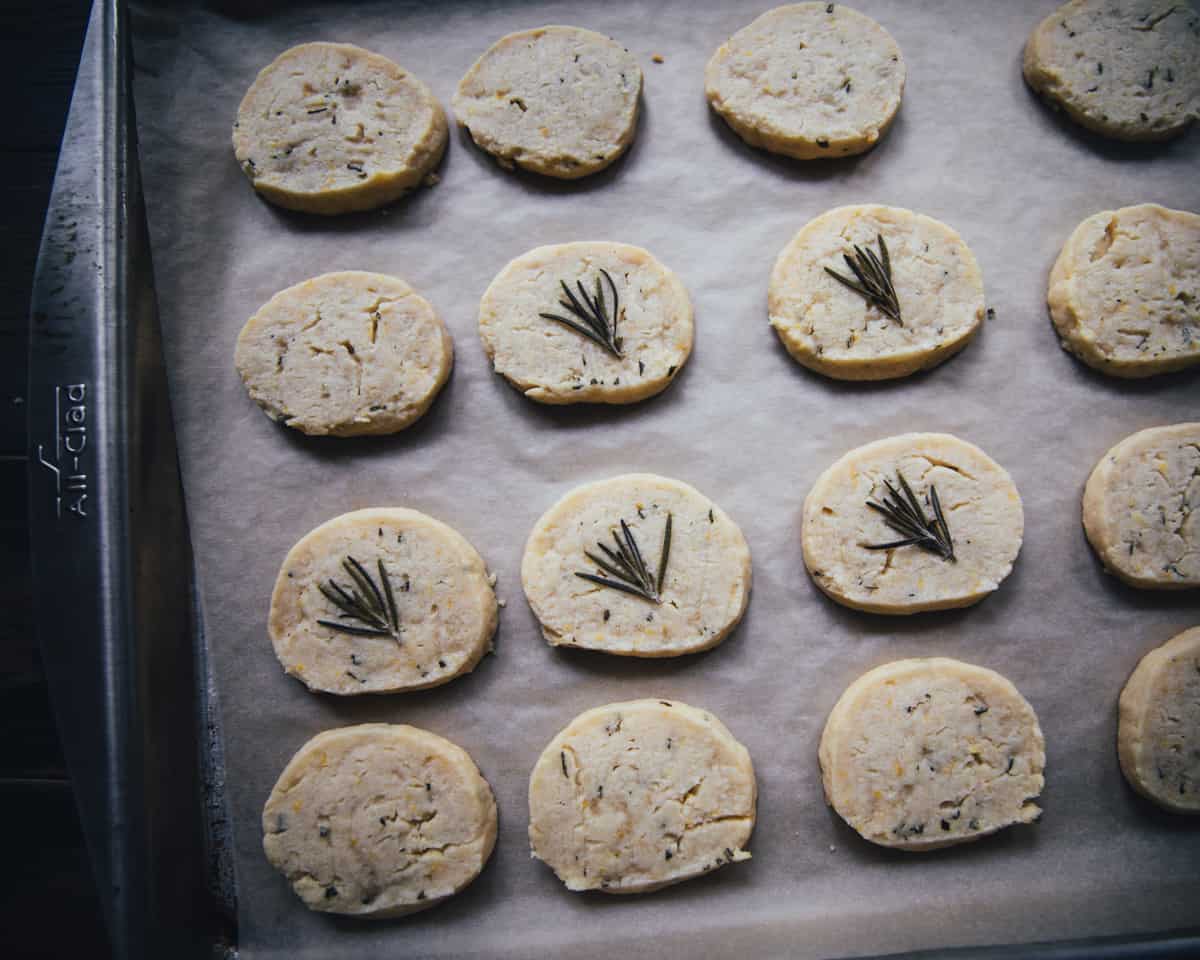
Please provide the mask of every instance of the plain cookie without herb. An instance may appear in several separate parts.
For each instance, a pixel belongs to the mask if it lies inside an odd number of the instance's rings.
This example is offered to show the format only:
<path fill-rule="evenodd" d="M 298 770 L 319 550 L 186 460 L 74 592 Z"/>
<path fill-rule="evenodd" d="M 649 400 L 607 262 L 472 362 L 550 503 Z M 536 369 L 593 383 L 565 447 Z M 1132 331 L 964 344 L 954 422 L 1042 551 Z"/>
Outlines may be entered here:
<path fill-rule="evenodd" d="M 1047 299 L 1051 318 L 1064 348 L 1095 369 L 1116 377 L 1135 378 L 1180 370 L 1200 363 L 1200 215 L 1148 204 L 1094 214 L 1078 226 L 1064 246 L 1051 272 Z"/>
<path fill-rule="evenodd" d="M 905 81 L 905 66 L 895 40 L 878 23 L 848 7 L 833 3 L 800 3 L 772 9 L 736 33 L 714 53 L 705 71 L 705 93 L 712 107 L 746 143 L 798 159 L 830 158 L 862 153 L 874 146 L 891 124 L 899 108 Z"/>
<path fill-rule="evenodd" d="M 1045 743 L 1035 712 L 1011 683 L 994 671 L 946 658 L 900 660 L 871 670 L 847 688 L 831 712 L 820 740 L 819 757 L 826 800 L 855 831 L 874 844 L 918 852 L 975 840 L 1014 824 L 1035 822 L 1042 813 L 1035 802 L 1044 785 Z"/>
<path fill-rule="evenodd" d="M 441 159 L 449 133 L 443 110 L 426 85 L 389 59 L 349 44 L 317 42 L 288 49 L 260 72 L 241 102 L 232 136 L 237 161 L 259 194 L 279 207 L 319 214 L 335 214 L 372 209 L 391 202 L 420 183 Z"/>
<path fill-rule="evenodd" d="M 531 775 L 529 793 L 529 836 L 533 855 L 546 863 L 571 891 L 600 890 L 609 893 L 645 893 L 751 857 L 744 848 L 754 828 L 757 796 L 754 771 L 748 752 L 715 716 L 677 701 L 647 699 L 604 706 L 580 714 L 546 746 Z"/>
<path fill-rule="evenodd" d="M 296 893 L 311 910 L 374 919 L 404 916 L 438 904 L 463 889 L 477 877 L 493 850 L 497 832 L 497 809 L 491 789 L 466 751 L 444 738 L 415 727 L 373 723 L 325 731 L 307 742 L 286 766 L 270 794 L 262 814 L 263 848 L 269 862 L 287 878 Z"/>
<path fill-rule="evenodd" d="M 403 508 L 367 508 L 338 516 L 308 533 L 288 552 L 272 593 L 268 630 L 276 655 L 287 672 L 315 690 L 344 695 L 426 689 L 472 671 L 489 648 L 498 622 L 498 606 L 488 571 L 476 550 L 452 528 L 419 512 Z"/>
<path fill-rule="evenodd" d="M 899 377 L 939 364 L 965 347 L 977 332 L 985 315 L 983 280 L 978 263 L 960 236 L 944 223 L 904 209 L 877 205 L 844 206 L 824 213 L 804 226 L 779 255 L 771 276 L 768 305 L 770 322 L 791 356 L 806 368 L 838 379 L 875 380 Z M 829 274 L 831 269 L 847 281 L 863 286 L 855 271 L 866 259 L 866 267 L 881 266 L 895 296 L 884 307 Z"/>
<path fill-rule="evenodd" d="M 1130 586 L 1151 589 L 1183 589 L 1200 587 L 1200 421 L 1147 429 L 1131 435 L 1110 449 L 1089 475 L 1083 498 L 1083 525 L 1088 539 L 1105 568 Z"/>
<path fill-rule="evenodd" d="M 1189 3 L 1166 0 L 1071 0 L 1042 20 L 1025 46 L 1023 72 L 1028 85 L 1081 125 L 1103 135 L 1124 141 L 1162 141 L 1180 134 L 1200 115 L 1200 15 Z"/>
<path fill-rule="evenodd" d="M 690 357 L 694 336 L 693 309 L 687 292 L 679 278 L 645 249 L 626 244 L 596 241 L 537 247 L 510 262 L 489 285 L 480 304 L 479 329 L 483 347 L 494 369 L 531 400 L 549 404 L 585 402 L 628 404 L 656 395 L 668 387 Z"/>
<path fill-rule="evenodd" d="M 460 82 L 452 104 L 460 127 L 465 127 L 476 144 L 509 170 L 515 165 L 533 172 L 562 179 L 577 179 L 606 168 L 626 151 L 635 136 L 643 78 L 635 57 L 613 40 L 596 32 L 573 26 L 551 25 L 506 35 L 490 47 L 472 66 Z"/>

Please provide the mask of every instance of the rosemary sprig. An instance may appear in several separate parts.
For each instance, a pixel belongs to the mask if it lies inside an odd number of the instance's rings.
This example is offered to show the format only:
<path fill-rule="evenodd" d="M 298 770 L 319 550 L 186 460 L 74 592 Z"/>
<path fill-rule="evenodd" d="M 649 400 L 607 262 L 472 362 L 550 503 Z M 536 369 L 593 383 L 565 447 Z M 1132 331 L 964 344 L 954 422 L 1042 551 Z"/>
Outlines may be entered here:
<path fill-rule="evenodd" d="M 370 574 L 353 556 L 347 556 L 342 565 L 353 582 L 347 589 L 331 578 L 327 584 L 318 583 L 319 591 L 341 611 L 340 617 L 355 621 L 361 625 L 353 625 L 340 620 L 318 619 L 317 623 L 343 633 L 358 636 L 374 636 L 391 637 L 400 642 L 400 622 L 391 581 L 382 559 L 377 559 L 377 568 L 381 586 L 377 586 Z"/>
<path fill-rule="evenodd" d="M 882 515 L 889 526 L 903 535 L 903 539 L 879 544 L 862 544 L 865 548 L 875 550 L 889 549 L 912 545 L 936 554 L 949 561 L 956 562 L 953 543 L 935 486 L 931 484 L 929 488 L 929 500 L 934 516 L 930 520 L 902 474 L 897 469 L 897 476 L 903 495 L 885 478 L 883 482 L 887 487 L 890 495 L 883 498 L 882 504 L 869 500 L 865 504 Z"/>
<path fill-rule="evenodd" d="M 608 576 L 604 576 L 583 572 L 576 572 L 576 576 L 593 583 L 637 596 L 660 605 L 670 553 L 672 528 L 672 515 L 668 513 L 665 526 L 656 575 L 651 572 L 644 559 L 632 532 L 624 520 L 620 520 L 620 537 L 615 530 L 611 531 L 615 547 L 615 551 L 602 542 L 597 543 L 599 550 L 604 554 L 603 558 L 585 549 L 584 554 Z"/>
<path fill-rule="evenodd" d="M 858 293 L 896 323 L 903 326 L 898 298 L 892 282 L 890 256 L 882 234 L 877 234 L 877 241 L 880 252 L 878 256 L 870 249 L 854 245 L 854 256 L 842 254 L 858 282 L 827 267 L 823 268 L 828 274 L 850 289 Z"/>
<path fill-rule="evenodd" d="M 617 337 L 617 323 L 619 316 L 619 300 L 615 284 L 607 271 L 601 268 L 595 280 L 595 295 L 590 297 L 581 280 L 576 281 L 579 297 L 575 295 L 565 281 L 559 280 L 566 299 L 559 299 L 559 305 L 576 319 L 556 314 L 540 313 L 540 317 L 561 323 L 598 344 L 619 359 L 623 358 L 621 338 Z M 606 280 L 612 296 L 611 318 L 601 284 L 600 275 Z"/>

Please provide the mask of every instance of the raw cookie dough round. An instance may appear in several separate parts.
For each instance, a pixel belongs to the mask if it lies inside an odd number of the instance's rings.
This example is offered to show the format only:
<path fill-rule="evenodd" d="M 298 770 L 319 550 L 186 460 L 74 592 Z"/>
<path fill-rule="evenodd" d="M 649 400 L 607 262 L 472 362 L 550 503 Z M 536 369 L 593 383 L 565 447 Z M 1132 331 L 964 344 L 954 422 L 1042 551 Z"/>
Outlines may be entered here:
<path fill-rule="evenodd" d="M 1108 451 L 1089 475 L 1083 498 L 1083 523 L 1088 540 L 1106 569 L 1131 586 L 1152 589 L 1200 588 L 1200 421 L 1146 429 L 1127 437 Z"/>
<path fill-rule="evenodd" d="M 714 715 L 676 701 L 648 699 L 607 705 L 582 713 L 552 740 L 541 755 L 531 775 L 529 836 L 533 855 L 550 866 L 570 891 L 601 890 L 610 893 L 644 893 L 700 875 L 723 865 L 751 858 L 744 848 L 753 830 L 756 812 L 756 781 L 749 753 Z"/>
<path fill-rule="evenodd" d="M 705 69 L 705 93 L 714 110 L 749 144 L 799 159 L 830 158 L 862 153 L 871 148 L 887 130 L 899 108 L 905 81 L 905 66 L 895 40 L 877 22 L 840 3 L 808 2 L 777 7 L 763 14 L 718 48 Z"/>
<path fill-rule="evenodd" d="M 497 602 L 488 571 L 476 550 L 454 529 L 415 510 L 400 508 L 369 508 L 340 515 L 309 532 L 289 552 L 276 580 L 267 627 L 276 655 L 287 673 L 302 680 L 310 689 L 345 695 L 414 690 L 437 686 L 473 670 L 490 646 L 498 621 Z"/>
<path fill-rule="evenodd" d="M 1054 107 L 1062 108 L 1077 123 L 1103 135 L 1125 141 L 1161 141 L 1181 134 L 1200 113 L 1200 14 L 1186 2 L 1160 0 L 1070 0 L 1047 17 L 1036 27 L 1025 47 L 1023 69 L 1026 82 Z"/>
<path fill-rule="evenodd" d="M 287 878 L 297 895 L 313 910 L 369 918 L 397 917 L 432 907 L 463 889 L 478 876 L 491 854 L 497 834 L 497 810 L 492 791 L 469 755 L 460 747 L 433 733 L 411 726 L 371 723 L 325 731 L 306 743 L 283 770 L 267 801 L 262 814 L 263 848 L 269 862 Z"/>
<path fill-rule="evenodd" d="M 679 277 L 642 248 L 616 242 L 590 241 L 537 247 L 510 262 L 491 283 L 480 302 L 479 333 L 493 368 L 530 399 L 547 404 L 586 402 L 629 404 L 657 394 L 669 386 L 690 355 L 694 334 L 692 304 Z M 576 306 L 585 314 L 593 311 L 598 306 L 600 327 L 611 333 L 615 313 L 618 356 L 604 345 L 570 327 L 564 320 L 583 327 L 586 322 L 571 308 Z M 575 301 L 568 299 L 564 283 Z"/>
<path fill-rule="evenodd" d="M 1064 348 L 1095 369 L 1117 377 L 1134 378 L 1179 370 L 1200 363 L 1200 215 L 1148 204 L 1097 213 L 1081 223 L 1066 242 L 1051 272 L 1048 295 L 1050 316 Z"/>
<path fill-rule="evenodd" d="M 838 207 L 817 217 L 801 229 L 779 255 L 770 280 L 768 308 L 771 323 L 791 356 L 805 367 L 834 378 L 850 380 L 876 380 L 899 377 L 937 365 L 963 348 L 977 332 L 985 313 L 983 281 L 977 261 L 960 236 L 946 224 L 905 209 L 876 205 Z M 856 245 L 882 258 L 879 237 L 888 253 L 892 284 L 900 307 L 900 323 L 866 299 L 828 274 L 827 267 L 858 283 L 844 256 L 855 257 Z"/>
<path fill-rule="evenodd" d="M 739 622 L 747 606 L 751 584 L 751 554 L 741 531 L 726 513 L 689 484 L 651 474 L 629 474 L 580 486 L 563 497 L 540 518 L 526 542 L 521 571 L 524 591 L 548 643 L 638 657 L 666 657 L 703 651 L 719 644 Z M 644 582 L 623 570 L 621 557 L 632 555 L 622 524 L 647 570 Z M 599 585 L 592 576 L 622 585 L 648 583 L 639 596 L 618 587 Z M 665 575 L 661 569 L 669 522 L 670 532 Z M 611 568 L 606 571 L 590 554 Z"/>
<path fill-rule="evenodd" d="M 262 70 L 243 98 L 233 130 L 233 144 L 237 160 L 259 194 L 280 207 L 320 214 L 334 214 L 371 209 L 391 202 L 420 183 L 442 158 L 449 132 L 443 110 L 426 85 L 389 59 L 349 44 L 317 42 L 290 48 Z"/>
<path fill-rule="evenodd" d="M 424 414 L 448 378 L 453 361 L 453 345 L 447 330 L 431 304 L 400 279 L 380 274 L 348 271 L 322 275 L 287 288 L 270 299 L 247 322 L 238 339 L 234 362 L 252 398 L 270 418 L 307 434 L 344 436 L 393 433 L 410 425 Z"/>
<path fill-rule="evenodd" d="M 601 34 L 580 27 L 553 25 L 509 34 L 495 43 L 472 65 L 459 84 L 452 104 L 459 124 L 467 129 L 475 143 L 508 169 L 516 165 L 533 172 L 562 179 L 576 179 L 606 168 L 625 152 L 635 136 L 643 77 L 635 58 L 617 42 Z"/>
<path fill-rule="evenodd" d="M 820 740 L 819 757 L 826 800 L 857 833 L 875 844 L 918 852 L 974 840 L 1014 824 L 1036 822 L 1042 813 L 1035 802 L 1044 785 L 1045 743 L 1035 712 L 1010 681 L 994 671 L 947 658 L 898 660 L 869 671 L 845 691 L 831 712 Z"/>
<path fill-rule="evenodd" d="M 1121 769 L 1133 788 L 1154 802 L 1174 812 L 1200 814 L 1200 626 L 1185 631 L 1143 657 L 1122 691 L 1119 702 L 1118 750 Z"/>
<path fill-rule="evenodd" d="M 805 565 L 817 586 L 835 601 L 852 608 L 879 613 L 902 614 L 969 606 L 996 589 L 1010 572 L 1023 540 L 1023 513 L 1021 499 L 1008 473 L 976 446 L 948 434 L 918 433 L 890 437 L 850 451 L 819 476 L 803 506 L 802 542 Z M 954 560 L 912 544 L 889 549 L 867 549 L 867 544 L 889 544 L 905 538 L 866 502 L 885 503 L 890 496 L 885 480 L 906 500 L 899 480 L 901 476 L 909 485 L 928 524 L 936 523 L 930 488 L 935 487 L 953 547 Z"/>

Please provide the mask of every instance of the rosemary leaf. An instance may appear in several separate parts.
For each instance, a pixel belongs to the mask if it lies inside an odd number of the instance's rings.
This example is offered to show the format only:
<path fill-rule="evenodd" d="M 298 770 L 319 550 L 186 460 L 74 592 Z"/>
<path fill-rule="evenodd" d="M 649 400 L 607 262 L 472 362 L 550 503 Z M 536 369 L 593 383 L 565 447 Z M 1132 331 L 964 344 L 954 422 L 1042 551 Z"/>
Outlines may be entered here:
<path fill-rule="evenodd" d="M 668 512 L 665 526 L 656 576 L 652 574 L 644 559 L 632 530 L 622 518 L 619 522 L 620 535 L 615 528 L 610 530 L 616 551 L 601 542 L 596 543 L 606 560 L 586 549 L 584 555 L 608 576 L 602 576 L 587 572 L 575 572 L 577 577 L 598 585 L 633 595 L 656 604 L 660 604 L 669 560 L 673 516 Z"/>
<path fill-rule="evenodd" d="M 566 298 L 558 300 L 559 306 L 577 319 L 571 319 L 558 314 L 542 312 L 539 317 L 560 323 L 596 343 L 619 359 L 623 359 L 621 339 L 617 335 L 617 324 L 620 314 L 619 298 L 614 282 L 608 272 L 601 268 L 596 276 L 594 296 L 590 296 L 581 279 L 576 281 L 578 296 L 570 288 L 564 280 L 559 281 Z M 609 310 L 601 282 L 601 276 L 606 281 L 612 298 L 612 306 Z"/>
<path fill-rule="evenodd" d="M 878 550 L 892 549 L 912 545 L 936 554 L 951 562 L 956 562 L 953 541 L 934 484 L 929 486 L 929 502 L 934 515 L 932 520 L 927 517 L 921 504 L 903 475 L 897 470 L 900 492 L 885 477 L 883 481 L 889 492 L 881 504 L 868 499 L 865 505 L 880 514 L 891 528 L 902 535 L 902 539 L 878 544 L 861 544 L 865 549 Z"/>
<path fill-rule="evenodd" d="M 880 251 L 879 255 L 869 248 L 853 245 L 854 255 L 843 254 L 843 258 L 857 280 L 837 272 L 828 266 L 824 267 L 825 272 L 848 288 L 857 293 L 899 325 L 903 326 L 898 298 L 892 280 L 890 255 L 882 235 L 878 233 L 877 240 Z"/>
<path fill-rule="evenodd" d="M 377 561 L 376 566 L 381 587 L 376 584 L 370 573 L 352 556 L 347 555 L 342 564 L 353 584 L 348 588 L 331 579 L 317 585 L 322 595 L 339 610 L 341 617 L 357 623 L 349 623 L 339 620 L 318 619 L 316 623 L 340 632 L 357 636 L 379 636 L 400 639 L 400 620 L 390 576 L 381 557 Z"/>

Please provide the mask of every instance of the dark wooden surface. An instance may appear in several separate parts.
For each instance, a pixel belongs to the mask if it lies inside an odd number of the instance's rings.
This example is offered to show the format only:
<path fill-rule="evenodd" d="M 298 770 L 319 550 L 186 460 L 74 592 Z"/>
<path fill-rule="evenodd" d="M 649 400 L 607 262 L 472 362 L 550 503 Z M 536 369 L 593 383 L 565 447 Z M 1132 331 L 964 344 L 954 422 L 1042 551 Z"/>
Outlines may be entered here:
<path fill-rule="evenodd" d="M 104 958 L 108 950 L 72 793 L 55 729 L 31 618 L 27 505 L 25 400 L 29 298 L 39 241 L 91 0 L 1 0 L 0 5 L 0 62 L 9 92 L 6 124 L 0 125 L 0 206 L 3 210 L 3 257 L 0 261 L 0 727 L 5 748 L 0 751 L 0 823 L 7 825 L 6 868 L 0 875 L 0 956 L 7 958 Z"/>

